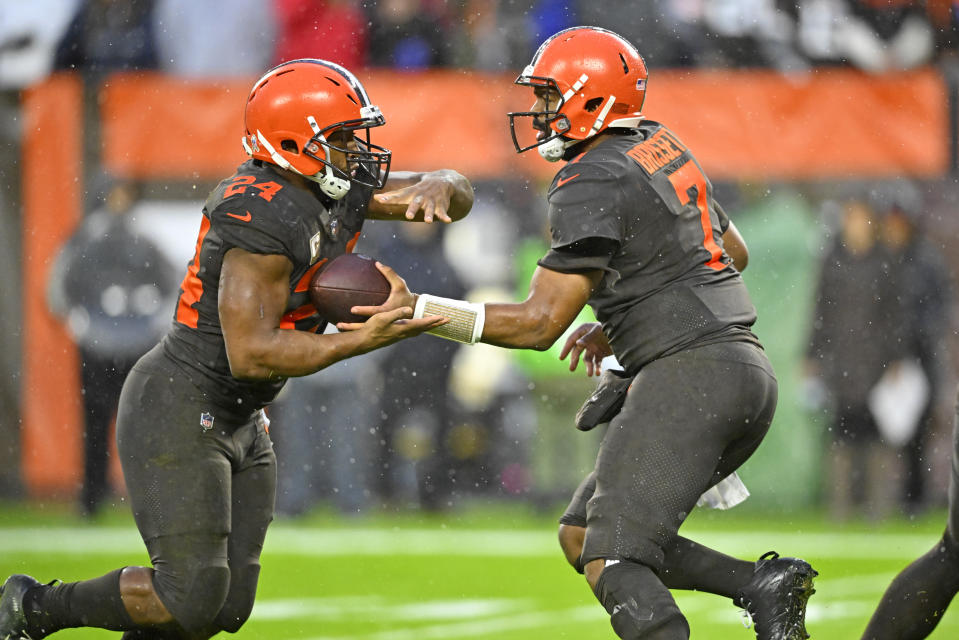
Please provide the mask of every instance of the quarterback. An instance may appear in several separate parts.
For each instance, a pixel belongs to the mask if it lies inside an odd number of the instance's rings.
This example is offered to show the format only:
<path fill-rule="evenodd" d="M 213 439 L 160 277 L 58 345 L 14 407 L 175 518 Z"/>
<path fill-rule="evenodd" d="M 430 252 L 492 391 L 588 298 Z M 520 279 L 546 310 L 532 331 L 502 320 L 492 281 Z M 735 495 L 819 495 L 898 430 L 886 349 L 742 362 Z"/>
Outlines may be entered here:
<path fill-rule="evenodd" d="M 450 222 L 467 214 L 473 203 L 472 185 L 457 172 L 390 173 L 391 152 L 370 142 L 370 130 L 386 122 L 353 73 L 333 63 L 306 58 L 273 67 L 254 84 L 246 102 L 243 145 L 250 158 L 210 194 L 203 209 L 194 257 L 182 282 L 171 330 L 159 344 L 138 362 L 124 384 L 117 417 L 118 449 L 137 527 L 150 554 L 152 567 L 124 566 L 92 580 L 48 585 L 22 574 L 9 577 L 0 590 L 0 638 L 38 640 L 60 629 L 83 626 L 122 631 L 125 639 L 176 638 L 205 639 L 222 631 L 237 632 L 251 614 L 260 568 L 260 552 L 275 508 L 276 464 L 263 411 L 290 376 L 304 376 L 342 360 L 442 326 L 448 318 L 436 315 L 412 319 L 413 307 L 393 309 L 373 316 L 354 331 L 323 335 L 325 323 L 307 299 L 310 279 L 321 264 L 354 248 L 365 218 Z M 394 288 L 405 289 L 402 279 L 391 273 Z"/>
<path fill-rule="evenodd" d="M 712 195 L 712 188 L 694 155 L 674 132 L 642 115 L 647 79 L 646 64 L 634 46 L 616 34 L 595 27 L 577 27 L 557 33 L 545 41 L 515 83 L 530 87 L 536 100 L 530 111 L 509 113 L 514 143 L 519 153 L 534 147 L 548 161 L 565 161 L 547 191 L 552 248 L 539 261 L 525 302 L 486 304 L 409 294 L 397 279 L 395 294 L 381 307 L 353 308 L 366 315 L 412 304 L 417 318 L 439 313 L 452 321 L 429 332 L 470 343 L 479 341 L 508 348 L 546 349 L 564 333 L 584 306 L 590 304 L 601 324 L 577 328 L 564 349 L 574 369 L 582 354 L 592 374 L 603 356 L 614 354 L 632 378 L 621 409 L 609 424 L 593 471 L 579 487 L 561 521 L 560 542 L 568 561 L 584 575 L 621 639 L 688 639 L 690 630 L 669 589 L 696 589 L 725 596 L 750 613 L 760 640 L 806 639 L 805 611 L 816 571 L 803 560 L 766 553 L 756 562 L 735 559 L 680 536 L 678 530 L 703 493 L 734 472 L 760 445 L 773 419 L 778 391 L 776 376 L 752 327 L 757 315 L 740 274 L 748 256 L 743 239 Z M 523 121 L 536 132 L 535 142 L 522 145 Z"/>

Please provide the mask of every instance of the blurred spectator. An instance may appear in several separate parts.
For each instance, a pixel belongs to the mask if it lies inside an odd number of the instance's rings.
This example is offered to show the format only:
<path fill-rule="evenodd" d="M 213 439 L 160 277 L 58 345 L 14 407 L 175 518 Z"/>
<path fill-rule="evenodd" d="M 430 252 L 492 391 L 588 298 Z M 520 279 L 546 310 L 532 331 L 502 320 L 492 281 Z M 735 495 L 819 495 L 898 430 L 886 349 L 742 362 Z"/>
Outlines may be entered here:
<path fill-rule="evenodd" d="M 932 26 L 921 0 L 851 0 L 851 16 L 843 33 L 846 56 L 850 64 L 867 71 L 876 73 L 912 69 L 930 62 L 934 54 L 934 36 Z"/>
<path fill-rule="evenodd" d="M 36 0 L 29 2 L 0 2 L 0 149 L 4 149 L 0 156 L 0 268 L 7 278 L 4 294 L 0 299 L 0 373 L 0 439 L 9 445 L 0 449 L 0 497 L 16 496 L 20 491 L 19 447 L 20 415 L 21 332 L 23 305 L 21 290 L 22 267 L 21 262 L 22 218 L 20 196 L 23 124 L 21 101 L 22 89 L 46 79 L 52 69 L 55 48 L 74 13 L 78 0 Z"/>
<path fill-rule="evenodd" d="M 415 340 L 401 341 L 384 350 L 384 357 L 378 368 L 386 381 L 381 399 L 374 464 L 379 495 L 387 502 L 412 499 L 424 508 L 434 510 L 450 506 L 455 486 L 455 457 L 451 451 L 450 431 L 453 420 L 449 389 L 452 362 L 460 344 L 430 336 L 423 336 Z M 395 235 L 380 243 L 374 255 L 400 273 L 412 291 L 428 291 L 439 296 L 461 299 L 465 296 L 465 288 L 443 252 L 443 226 L 434 224 L 410 223 L 391 230 Z"/>
<path fill-rule="evenodd" d="M 579 5 L 589 3 L 579 3 L 568 0 L 530 0 L 523 10 L 528 20 L 528 36 L 534 47 L 526 58 L 530 58 L 538 45 L 549 36 L 560 31 L 580 24 L 577 11 Z"/>
<path fill-rule="evenodd" d="M 490 71 L 512 71 L 525 65 L 530 56 L 531 42 L 527 34 L 525 13 L 518 10 L 514 4 L 496 0 L 466 0 L 455 26 L 456 34 L 452 39 L 453 64 L 458 67 Z"/>
<path fill-rule="evenodd" d="M 55 69 L 79 70 L 90 76 L 98 77 L 112 72 L 140 69 L 151 69 L 157 67 L 157 54 L 152 25 L 153 0 L 82 0 L 66 32 L 58 44 L 54 60 Z"/>
<path fill-rule="evenodd" d="M 152 26 L 159 56 L 159 69 L 178 76 L 209 78 L 228 76 L 259 76 L 263 70 L 273 66 L 277 21 L 272 0 L 154 0 L 156 4 L 154 21 Z"/>
<path fill-rule="evenodd" d="M 0 90 L 19 89 L 44 79 L 52 70 L 56 46 L 75 13 L 79 0 L 39 0 L 30 2 L 0 2 Z M 0 118 L 5 128 L 16 119 Z"/>
<path fill-rule="evenodd" d="M 935 53 L 935 36 L 929 16 L 920 0 L 802 0 L 788 4 L 798 24 L 797 39 L 799 50 L 813 64 L 847 64 L 872 73 L 911 69 L 931 62 Z"/>
<path fill-rule="evenodd" d="M 108 476 L 109 435 L 123 382 L 138 358 L 155 345 L 169 319 L 177 286 L 175 270 L 157 246 L 131 228 L 131 214 L 138 199 L 138 186 L 129 182 L 115 181 L 106 188 L 102 206 L 88 215 L 62 249 L 52 270 L 48 287 L 48 301 L 51 311 L 64 321 L 78 348 L 84 413 L 84 472 L 80 503 L 82 514 L 93 516 L 109 493 Z"/>
<path fill-rule="evenodd" d="M 699 66 L 740 68 L 745 67 L 769 67 L 784 71 L 803 69 L 809 65 L 794 51 L 795 21 L 790 14 L 779 9 L 775 0 L 702 0 L 701 7 L 702 28 L 705 33 L 704 46 L 699 59 Z"/>
<path fill-rule="evenodd" d="M 866 514 L 876 519 L 884 517 L 893 506 L 897 474 L 895 452 L 881 440 L 877 425 L 869 407 L 869 394 L 895 356 L 894 293 L 888 274 L 885 255 L 878 243 L 878 229 L 874 214 L 863 198 L 855 197 L 844 204 L 838 236 L 823 259 L 817 288 L 805 369 L 805 375 L 819 378 L 829 396 L 831 413 L 827 454 L 829 504 L 832 516 L 840 520 L 848 518 L 856 506 L 862 506 Z"/>
<path fill-rule="evenodd" d="M 903 179 L 883 185 L 875 194 L 875 208 L 881 217 L 883 241 L 889 255 L 891 279 L 898 303 L 895 325 L 898 329 L 900 356 L 904 363 L 917 363 L 928 384 L 928 391 L 903 450 L 904 470 L 903 501 L 907 511 L 914 512 L 924 507 L 925 487 L 931 465 L 930 454 L 926 449 L 935 421 L 935 409 L 942 396 L 949 356 L 948 334 L 951 324 L 951 310 L 953 301 L 951 277 L 943 254 L 928 240 L 923 223 L 923 207 L 922 194 L 914 184 Z"/>
<path fill-rule="evenodd" d="M 579 9 L 582 23 L 611 29 L 637 44 L 649 68 L 685 67 L 694 65 L 701 55 L 705 44 L 702 26 L 702 3 L 697 0 L 690 1 L 664 0 L 648 0 L 643 10 L 637 10 L 634 0 L 611 0 L 607 2 L 583 2 Z"/>
<path fill-rule="evenodd" d="M 848 18 L 848 7 L 847 0 L 799 0 L 795 2 L 787 2 L 785 10 L 790 11 L 796 23 L 796 44 L 800 53 L 812 65 L 830 64 L 835 65 L 842 64 L 843 58 L 841 32 Z"/>
<path fill-rule="evenodd" d="M 382 391 L 382 379 L 377 366 L 387 350 L 378 350 L 337 363 L 336 369 L 324 370 L 303 378 L 291 378 L 269 411 L 272 422 L 271 434 L 278 459 L 277 514 L 296 517 L 307 512 L 320 501 L 328 499 L 342 514 L 355 515 L 368 509 L 371 498 L 373 427 L 377 423 L 378 401 Z M 336 332 L 335 328 L 327 327 L 327 332 Z"/>
<path fill-rule="evenodd" d="M 435 6 L 422 0 L 379 0 L 368 9 L 371 28 L 369 36 L 369 63 L 376 67 L 390 67 L 403 70 L 412 70 L 446 66 L 451 62 L 450 41 L 442 5 Z"/>
<path fill-rule="evenodd" d="M 286 61 L 303 58 L 318 58 L 331 61 L 354 70 L 363 68 L 367 65 L 368 27 L 366 16 L 359 7 L 357 0 L 274 0 L 278 24 L 277 47 L 275 59 L 276 64 Z"/>
<path fill-rule="evenodd" d="M 453 362 L 450 380 L 450 392 L 457 406 L 456 416 L 448 439 L 451 456 L 454 460 L 457 484 L 460 491 L 500 497 L 528 499 L 537 495 L 532 466 L 533 450 L 540 451 L 543 438 L 537 434 L 537 410 L 530 391 L 530 381 L 518 367 L 513 353 L 487 344 L 477 344 L 457 351 Z M 493 286 L 469 290 L 466 298 L 510 303 L 515 298 L 513 291 Z"/>

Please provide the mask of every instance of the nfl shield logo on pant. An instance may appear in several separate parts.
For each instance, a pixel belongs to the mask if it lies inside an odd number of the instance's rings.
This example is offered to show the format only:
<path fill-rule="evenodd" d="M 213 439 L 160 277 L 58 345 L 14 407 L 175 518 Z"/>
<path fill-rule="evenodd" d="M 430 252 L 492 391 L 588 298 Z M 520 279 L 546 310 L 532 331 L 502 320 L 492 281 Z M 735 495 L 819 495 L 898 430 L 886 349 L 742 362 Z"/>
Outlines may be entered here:
<path fill-rule="evenodd" d="M 214 416 L 207 412 L 202 412 L 200 418 L 200 424 L 204 433 L 212 429 L 214 420 Z"/>

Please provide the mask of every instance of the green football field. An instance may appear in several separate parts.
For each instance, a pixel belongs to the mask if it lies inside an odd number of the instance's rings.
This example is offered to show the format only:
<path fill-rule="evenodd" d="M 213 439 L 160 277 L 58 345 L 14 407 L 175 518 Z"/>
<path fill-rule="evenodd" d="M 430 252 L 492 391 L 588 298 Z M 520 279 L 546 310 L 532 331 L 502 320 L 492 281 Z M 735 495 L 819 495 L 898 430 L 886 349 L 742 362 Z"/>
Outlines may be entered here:
<path fill-rule="evenodd" d="M 614 638 L 605 614 L 591 596 L 582 578 L 567 568 L 555 543 L 554 514 L 533 514 L 523 506 L 479 504 L 444 516 L 427 516 L 415 512 L 350 519 L 320 511 L 298 521 L 277 521 L 267 537 L 258 599 L 251 619 L 237 636 L 247 638 L 292 638 L 316 640 L 393 640 L 495 638 L 503 640 L 566 638 L 585 640 Z M 857 639 L 886 585 L 900 568 L 932 546 L 940 533 L 946 514 L 937 511 L 912 522 L 903 520 L 874 525 L 863 522 L 834 527 L 817 514 L 788 515 L 743 511 L 693 513 L 682 533 L 734 555 L 753 559 L 769 549 L 808 559 L 820 572 L 807 617 L 811 637 L 829 640 Z M 64 506 L 8 506 L 0 508 L 0 574 L 27 572 L 42 580 L 90 578 L 127 564 L 148 562 L 129 516 L 121 508 L 92 524 L 77 521 Z M 693 639 L 753 639 L 752 631 L 744 628 L 739 610 L 723 598 L 702 593 L 676 592 L 677 600 L 690 621 Z M 959 638 L 959 605 L 945 617 L 932 638 Z M 80 639 L 118 637 L 112 632 L 74 629 L 54 636 Z"/>

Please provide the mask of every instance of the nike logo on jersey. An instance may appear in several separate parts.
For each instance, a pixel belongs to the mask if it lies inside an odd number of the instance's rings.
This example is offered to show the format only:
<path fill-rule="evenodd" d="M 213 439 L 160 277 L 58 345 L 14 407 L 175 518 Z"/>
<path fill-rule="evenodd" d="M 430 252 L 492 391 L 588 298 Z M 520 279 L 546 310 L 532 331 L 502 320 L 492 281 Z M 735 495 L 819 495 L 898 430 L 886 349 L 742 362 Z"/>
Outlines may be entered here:
<path fill-rule="evenodd" d="M 234 218 L 244 222 L 249 222 L 252 218 L 251 214 L 248 210 L 244 216 L 232 213 L 226 213 L 226 215 Z"/>
<path fill-rule="evenodd" d="M 557 188 L 561 187 L 568 182 L 580 176 L 580 174 L 578 173 L 573 175 L 566 178 L 558 179 L 556 184 Z"/>

